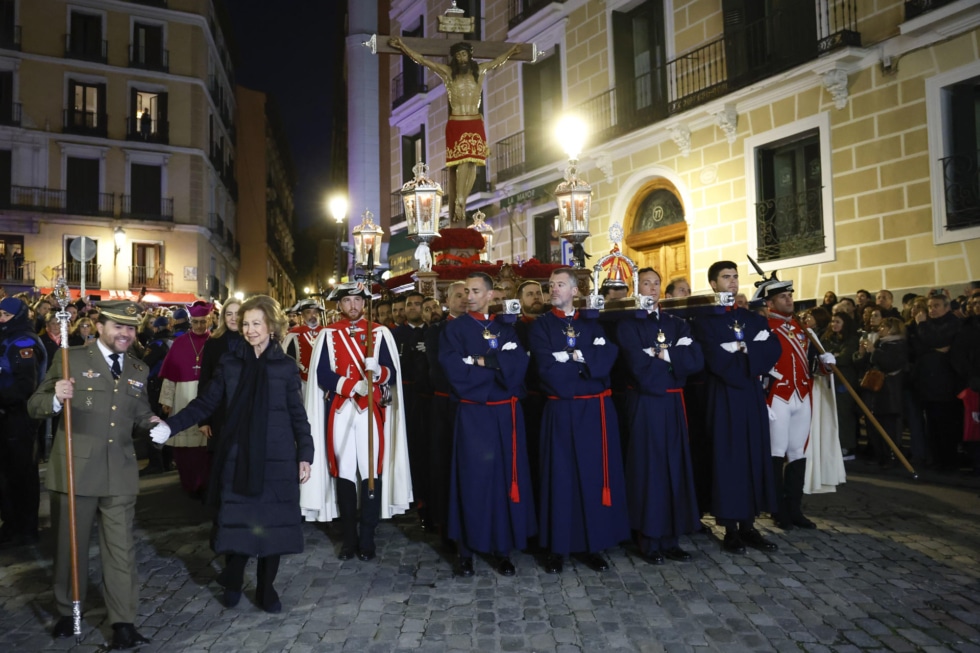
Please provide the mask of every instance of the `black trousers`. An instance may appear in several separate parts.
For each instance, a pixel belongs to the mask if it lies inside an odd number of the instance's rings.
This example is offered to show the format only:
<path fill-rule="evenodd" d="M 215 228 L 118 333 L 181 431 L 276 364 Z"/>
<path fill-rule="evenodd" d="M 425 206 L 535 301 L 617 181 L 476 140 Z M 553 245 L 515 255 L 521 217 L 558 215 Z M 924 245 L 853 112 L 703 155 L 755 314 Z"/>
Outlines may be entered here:
<path fill-rule="evenodd" d="M 3 521 L 3 529 L 6 535 L 16 537 L 36 537 L 38 533 L 38 516 L 40 500 L 40 480 L 37 455 L 36 422 L 27 416 L 26 407 L 12 406 L 0 410 L 0 517 Z"/>

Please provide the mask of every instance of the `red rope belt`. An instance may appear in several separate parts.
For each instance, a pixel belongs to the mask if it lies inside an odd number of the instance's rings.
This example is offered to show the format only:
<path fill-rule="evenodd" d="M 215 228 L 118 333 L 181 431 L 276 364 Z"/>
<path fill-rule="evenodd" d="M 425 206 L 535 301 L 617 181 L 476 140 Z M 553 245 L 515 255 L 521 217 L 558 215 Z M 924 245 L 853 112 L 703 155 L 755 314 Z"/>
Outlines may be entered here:
<path fill-rule="evenodd" d="M 434 396 L 445 398 L 449 398 L 450 397 L 449 393 L 445 393 L 437 391 L 434 391 Z"/>
<path fill-rule="evenodd" d="M 510 498 L 513 503 L 520 503 L 520 498 L 518 480 L 518 475 L 517 452 L 518 448 L 517 441 L 516 416 L 516 408 L 518 399 L 516 396 L 506 400 L 486 402 L 478 402 L 462 399 L 460 401 L 465 404 L 470 404 L 492 406 L 510 404 L 512 421 L 512 480 L 510 492 Z"/>
<path fill-rule="evenodd" d="M 600 399 L 600 411 L 602 426 L 602 455 L 603 473 L 602 506 L 611 506 L 611 492 L 609 484 L 608 451 L 608 445 L 606 412 L 604 398 L 611 397 L 611 390 L 607 389 L 602 392 L 597 394 L 573 396 L 572 399 Z M 551 396 L 547 398 L 553 400 L 558 400 L 562 399 L 561 397 Z"/>

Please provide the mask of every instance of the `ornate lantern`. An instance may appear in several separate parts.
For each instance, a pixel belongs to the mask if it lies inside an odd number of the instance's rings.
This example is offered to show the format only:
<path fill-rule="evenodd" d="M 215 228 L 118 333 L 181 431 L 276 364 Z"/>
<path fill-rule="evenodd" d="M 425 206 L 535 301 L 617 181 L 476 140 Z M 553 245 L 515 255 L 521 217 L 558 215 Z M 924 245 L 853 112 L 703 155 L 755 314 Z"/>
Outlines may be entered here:
<path fill-rule="evenodd" d="M 438 226 L 444 192 L 439 184 L 427 176 L 428 165 L 419 160 L 413 168 L 415 178 L 404 184 L 401 190 L 401 194 L 407 222 L 407 235 L 419 243 L 414 257 L 420 262 L 420 271 L 430 272 L 432 263 L 428 244 L 439 235 Z"/>
<path fill-rule="evenodd" d="M 378 265 L 378 259 L 380 252 L 380 245 L 384 233 L 381 227 L 373 222 L 374 214 L 367 209 L 362 215 L 362 223 L 353 228 L 354 250 L 354 263 L 369 271 Z"/>
<path fill-rule="evenodd" d="M 492 247 L 494 235 L 494 231 L 493 227 L 485 222 L 485 215 L 482 211 L 478 210 L 473 214 L 473 224 L 467 228 L 474 230 L 481 235 L 484 241 L 484 248 L 479 254 L 481 262 L 489 262 L 490 251 Z"/>
<path fill-rule="evenodd" d="M 592 191 L 589 184 L 577 177 L 578 157 L 583 146 L 585 127 L 580 120 L 573 118 L 565 118 L 559 124 L 557 132 L 562 145 L 569 157 L 569 165 L 565 172 L 565 180 L 556 187 L 555 194 L 559 209 L 558 230 L 561 237 L 573 244 L 573 249 L 576 267 L 584 267 L 584 252 L 581 244 L 590 236 L 589 225 L 591 214 Z"/>

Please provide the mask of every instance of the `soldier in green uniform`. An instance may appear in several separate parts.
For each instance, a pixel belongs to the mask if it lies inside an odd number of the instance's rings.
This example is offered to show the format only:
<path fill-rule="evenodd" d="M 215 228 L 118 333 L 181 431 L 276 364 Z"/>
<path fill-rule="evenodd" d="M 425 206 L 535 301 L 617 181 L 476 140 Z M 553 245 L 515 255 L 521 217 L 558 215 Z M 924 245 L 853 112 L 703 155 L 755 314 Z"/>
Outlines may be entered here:
<path fill-rule="evenodd" d="M 160 420 L 151 411 L 146 395 L 147 365 L 126 353 L 136 338 L 142 310 L 134 301 L 100 301 L 101 314 L 97 326 L 99 336 L 94 346 L 81 346 L 68 349 L 70 380 L 63 380 L 62 356 L 57 355 L 47 376 L 27 404 L 32 418 L 45 419 L 61 412 L 65 400 L 72 399 L 72 436 L 80 595 L 84 603 L 88 576 L 87 545 L 93 523 L 98 520 L 106 609 L 113 628 L 112 648 L 125 649 L 147 641 L 134 627 L 138 601 L 138 585 L 133 528 L 138 481 L 138 466 L 132 436 L 134 425 L 146 429 Z M 73 635 L 68 514 L 64 420 L 55 438 L 45 482 L 51 494 L 52 522 L 57 534 L 54 592 L 60 617 L 53 630 L 54 638 Z"/>

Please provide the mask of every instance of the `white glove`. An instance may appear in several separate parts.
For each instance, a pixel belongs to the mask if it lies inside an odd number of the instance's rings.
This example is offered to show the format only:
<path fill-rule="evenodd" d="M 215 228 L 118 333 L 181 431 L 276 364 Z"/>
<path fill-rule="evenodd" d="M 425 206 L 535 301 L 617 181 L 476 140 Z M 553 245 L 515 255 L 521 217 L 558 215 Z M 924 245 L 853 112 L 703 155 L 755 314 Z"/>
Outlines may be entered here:
<path fill-rule="evenodd" d="M 651 347 L 647 348 L 642 350 L 642 351 L 651 357 L 657 357 L 658 353 L 656 349 L 657 348 Z"/>
<path fill-rule="evenodd" d="M 770 423 L 776 421 L 776 415 L 772 408 L 771 407 L 767 405 L 767 410 Z"/>
<path fill-rule="evenodd" d="M 766 341 L 769 337 L 770 333 L 766 329 L 757 333 L 753 340 L 754 341 L 759 342 Z"/>
<path fill-rule="evenodd" d="M 468 356 L 462 359 L 465 364 L 470 365 L 474 365 L 474 360 L 472 356 Z"/>
<path fill-rule="evenodd" d="M 693 344 L 693 340 L 689 337 L 681 337 L 675 344 L 675 346 L 689 346 Z"/>
<path fill-rule="evenodd" d="M 605 338 L 601 337 L 597 337 L 599 338 L 595 338 L 592 344 L 595 346 L 601 346 L 606 344 Z"/>
<path fill-rule="evenodd" d="M 730 342 L 722 343 L 719 345 L 726 351 L 730 353 L 736 353 L 739 349 L 739 343 L 734 341 Z"/>
<path fill-rule="evenodd" d="M 827 366 L 836 365 L 836 358 L 833 353 L 826 352 L 819 355 L 820 362 Z"/>
<path fill-rule="evenodd" d="M 584 356 L 580 350 L 574 349 L 572 357 L 574 361 L 581 363 L 585 363 Z"/>
<path fill-rule="evenodd" d="M 366 396 L 368 392 L 368 383 L 364 380 L 360 380 L 354 385 L 353 392 L 357 395 L 362 396 Z"/>
<path fill-rule="evenodd" d="M 370 357 L 365 359 L 365 370 L 374 374 L 375 375 L 380 375 L 381 370 L 380 366 L 376 357 Z"/>
<path fill-rule="evenodd" d="M 670 357 L 669 348 L 665 348 L 661 350 L 662 352 L 662 358 L 665 362 L 670 363 L 671 361 Z"/>
<path fill-rule="evenodd" d="M 502 351 L 506 351 L 513 350 L 517 348 L 517 344 L 514 342 L 509 342 L 505 344 L 504 344 L 502 348 L 501 347 Z"/>
<path fill-rule="evenodd" d="M 775 367 L 769 371 L 769 375 L 776 379 L 777 380 L 782 380 L 784 377 L 781 373 L 777 371 Z"/>
<path fill-rule="evenodd" d="M 551 352 L 556 361 L 561 363 L 568 362 L 570 357 L 568 353 L 564 351 L 558 352 Z"/>
<path fill-rule="evenodd" d="M 164 422 L 159 422 L 151 429 L 149 434 L 151 439 L 155 444 L 162 445 L 171 437 L 171 428 Z"/>
<path fill-rule="evenodd" d="M 422 353 L 426 353 L 426 347 L 424 342 L 420 342 L 415 346 L 416 350 Z"/>

